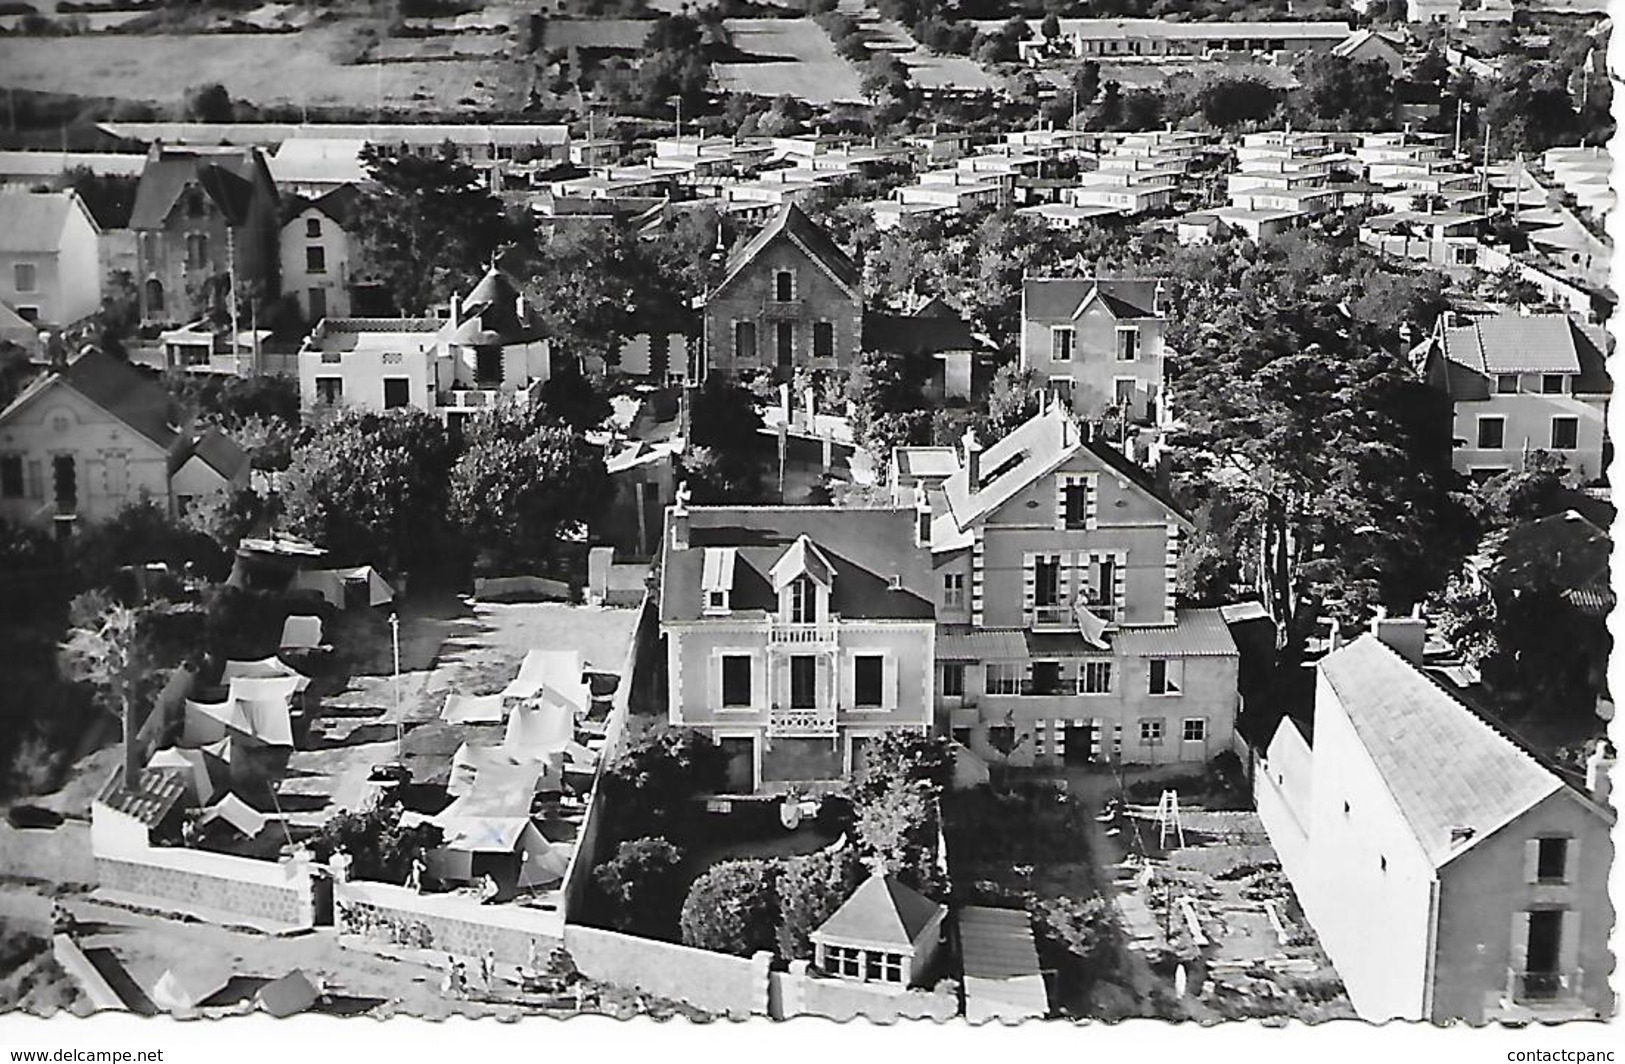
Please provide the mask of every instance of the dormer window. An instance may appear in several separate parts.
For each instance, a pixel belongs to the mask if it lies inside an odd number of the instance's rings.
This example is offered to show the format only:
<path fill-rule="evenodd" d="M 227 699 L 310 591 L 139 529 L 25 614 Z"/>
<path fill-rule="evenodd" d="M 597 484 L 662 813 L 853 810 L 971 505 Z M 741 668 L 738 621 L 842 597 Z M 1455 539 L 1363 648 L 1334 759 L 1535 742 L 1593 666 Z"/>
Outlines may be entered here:
<path fill-rule="evenodd" d="M 729 593 L 725 591 L 707 591 L 706 612 L 723 613 L 729 612 Z"/>
<path fill-rule="evenodd" d="M 705 551 L 702 573 L 703 614 L 709 616 L 725 615 L 731 612 L 731 594 L 737 553 L 734 547 L 707 547 Z"/>

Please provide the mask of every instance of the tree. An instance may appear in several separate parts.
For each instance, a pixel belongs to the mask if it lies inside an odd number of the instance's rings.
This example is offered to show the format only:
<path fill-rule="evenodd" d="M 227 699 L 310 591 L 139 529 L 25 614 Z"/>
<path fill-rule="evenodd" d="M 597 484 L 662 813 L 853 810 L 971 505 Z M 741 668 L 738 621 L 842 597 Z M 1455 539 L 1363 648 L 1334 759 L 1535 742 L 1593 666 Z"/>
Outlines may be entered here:
<path fill-rule="evenodd" d="M 112 601 L 98 592 L 79 596 L 71 609 L 73 626 L 61 646 L 60 667 L 64 677 L 89 685 L 96 693 L 97 701 L 120 720 L 123 734 L 126 778 L 133 782 L 141 767 L 134 742 L 142 721 L 137 716 L 137 707 L 155 672 L 150 648 L 141 631 L 141 618 L 137 611 Z"/>
<path fill-rule="evenodd" d="M 442 838 L 441 828 L 425 821 L 407 829 L 401 826 L 402 805 L 387 802 L 359 812 L 341 811 L 327 820 L 312 841 L 311 849 L 318 859 L 327 860 L 341 850 L 351 858 L 350 875 L 353 879 L 402 885 L 406 883 L 411 871 L 413 860 L 440 845 Z"/>
<path fill-rule="evenodd" d="M 644 837 L 619 844 L 614 858 L 594 869 L 594 882 L 609 904 L 611 924 L 622 931 L 658 937 L 669 934 L 679 911 L 678 894 L 681 852 L 664 838 Z"/>
<path fill-rule="evenodd" d="M 94 219 L 103 230 L 122 229 L 128 226 L 135 200 L 139 177 L 125 174 L 99 174 L 86 167 L 75 167 L 63 174 L 69 188 L 78 194 Z"/>
<path fill-rule="evenodd" d="M 1005 436 L 1038 413 L 1040 404 L 1040 395 L 1035 375 L 1031 370 L 1021 368 L 1016 362 L 1008 362 L 995 373 L 988 396 L 988 430 L 991 438 L 981 441 L 984 446 Z"/>
<path fill-rule="evenodd" d="M 450 504 L 453 521 L 470 542 L 481 544 L 498 561 L 520 564 L 549 556 L 562 530 L 595 520 L 610 499 L 612 489 L 601 451 L 587 443 L 580 434 L 557 424 L 540 423 L 515 412 L 505 410 L 482 413 L 468 428 L 466 444 L 450 473 Z"/>
<path fill-rule="evenodd" d="M 1375 60 L 1356 62 L 1332 53 L 1307 53 L 1296 69 L 1300 86 L 1289 94 L 1289 105 L 1299 121 L 1328 128 L 1373 130 L 1392 128 L 1396 101 L 1393 77 L 1386 64 Z"/>
<path fill-rule="evenodd" d="M 1028 907 L 1037 945 L 1046 965 L 1057 969 L 1059 980 L 1067 987 L 1085 987 L 1096 979 L 1116 969 L 1122 945 L 1122 931 L 1116 908 L 1109 899 L 1096 895 L 1080 901 L 1066 896 L 1032 901 Z"/>
<path fill-rule="evenodd" d="M 593 384 L 590 379 L 576 369 L 566 369 L 553 375 L 543 383 L 539 393 L 540 412 L 545 419 L 579 432 L 595 429 L 611 416 L 613 410 L 609 401 Z"/>
<path fill-rule="evenodd" d="M 859 442 L 878 458 L 887 457 L 894 446 L 926 442 L 930 415 L 921 393 L 918 367 L 910 365 L 904 355 L 871 350 L 862 352 L 848 379 L 847 398 L 852 406 L 852 428 Z"/>
<path fill-rule="evenodd" d="M 755 395 L 746 386 L 713 374 L 692 397 L 689 413 L 690 445 L 683 457 L 683 469 L 697 502 L 747 502 L 757 500 L 762 492 L 761 469 L 770 441 L 761 431 L 764 422 Z"/>
<path fill-rule="evenodd" d="M 938 822 L 933 789 L 929 783 L 896 784 L 854 806 L 857 814 L 855 831 L 858 847 L 862 854 L 881 863 L 888 872 L 927 896 L 941 898 L 947 894 L 947 885 L 937 865 L 937 836 Z"/>
<path fill-rule="evenodd" d="M 1542 451 L 1534 451 L 1529 454 L 1521 469 L 1508 470 L 1474 486 L 1468 504 L 1482 527 L 1488 530 L 1503 528 L 1557 514 L 1586 505 L 1586 500 L 1561 456 Z"/>
<path fill-rule="evenodd" d="M 605 795 L 604 808 L 614 811 L 609 837 L 625 837 L 627 825 L 637 824 L 646 834 L 683 838 L 680 831 L 694 796 L 716 792 L 726 781 L 727 755 L 704 731 L 659 727 L 633 736 L 603 770 L 599 784 Z"/>
<path fill-rule="evenodd" d="M 532 248 L 516 249 L 509 257 L 510 267 L 526 278 L 523 290 L 537 309 L 555 349 L 575 359 L 592 358 L 607 361 L 614 357 L 632 333 L 634 313 L 645 293 L 661 290 L 645 249 L 628 227 L 618 222 L 584 227 L 557 227 Z"/>
<path fill-rule="evenodd" d="M 1053 43 L 1060 36 L 1061 30 L 1059 18 L 1056 12 L 1050 11 L 1044 17 L 1041 23 L 1041 34 L 1045 41 Z"/>
<path fill-rule="evenodd" d="M 385 413 L 343 412 L 296 449 L 280 494 L 291 530 L 323 545 L 336 556 L 357 559 L 381 559 L 390 570 L 442 561 L 453 450 L 439 421 L 422 411 L 399 409 Z"/>
<path fill-rule="evenodd" d="M 783 960 L 812 959 L 813 947 L 810 936 L 848 899 L 863 879 L 863 867 L 849 846 L 820 852 L 788 860 L 777 882 L 780 915 L 776 938 L 779 957 Z"/>
<path fill-rule="evenodd" d="M 458 159 L 449 146 L 436 156 L 395 155 L 369 144 L 361 154 L 370 179 L 357 203 L 353 232 L 367 261 L 394 298 L 398 311 L 417 315 L 459 293 L 468 291 L 492 263 L 494 255 L 507 243 L 521 238 L 524 230 L 506 217 L 501 201 L 490 192 L 478 171 Z"/>
<path fill-rule="evenodd" d="M 1282 91 L 1268 82 L 1250 75 L 1240 75 L 1207 80 L 1196 93 L 1196 100 L 1201 116 L 1211 126 L 1225 130 L 1249 122 L 1260 122 L 1270 118 L 1282 99 Z"/>
<path fill-rule="evenodd" d="M 780 866 L 770 861 L 747 859 L 721 862 L 713 866 L 694 881 L 683 903 L 679 923 L 683 943 L 693 947 L 748 957 L 759 951 L 775 950 L 779 911 L 776 885 Z"/>
<path fill-rule="evenodd" d="M 219 83 L 209 83 L 188 88 L 184 97 L 184 116 L 187 121 L 210 123 L 230 123 L 235 121 L 235 106 L 227 90 Z"/>
<path fill-rule="evenodd" d="M 863 747 L 864 764 L 853 780 L 850 789 L 851 800 L 859 807 L 894 788 L 924 784 L 932 795 L 941 795 L 952 783 L 954 759 L 949 740 L 902 729 L 890 729 L 866 742 Z"/>

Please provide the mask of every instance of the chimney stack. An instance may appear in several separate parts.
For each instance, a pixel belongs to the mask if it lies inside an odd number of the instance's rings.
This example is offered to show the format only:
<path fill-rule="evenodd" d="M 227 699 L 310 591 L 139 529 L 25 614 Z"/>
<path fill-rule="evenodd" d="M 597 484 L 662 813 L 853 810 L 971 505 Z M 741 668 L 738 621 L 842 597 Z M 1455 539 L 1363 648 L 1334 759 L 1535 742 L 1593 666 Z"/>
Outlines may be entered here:
<path fill-rule="evenodd" d="M 982 448 L 974 429 L 968 427 L 962 439 L 964 465 L 967 472 L 968 484 L 968 491 L 975 492 L 980 486 L 980 453 Z"/>
<path fill-rule="evenodd" d="M 1380 606 L 1371 624 L 1371 633 L 1414 665 L 1422 665 L 1426 638 L 1426 622 L 1417 609 L 1410 617 L 1392 617 Z"/>
<path fill-rule="evenodd" d="M 674 550 L 685 550 L 689 548 L 689 511 L 688 506 L 690 495 L 687 482 L 683 481 L 678 486 L 670 513 L 670 547 Z"/>
<path fill-rule="evenodd" d="M 917 547 L 928 548 L 931 543 L 931 531 L 932 513 L 928 497 L 928 488 L 922 483 L 915 487 L 915 538 Z"/>
<path fill-rule="evenodd" d="M 1607 806 L 1612 806 L 1610 773 L 1615 760 L 1613 749 L 1606 739 L 1597 741 L 1586 761 L 1586 787 L 1596 801 Z"/>

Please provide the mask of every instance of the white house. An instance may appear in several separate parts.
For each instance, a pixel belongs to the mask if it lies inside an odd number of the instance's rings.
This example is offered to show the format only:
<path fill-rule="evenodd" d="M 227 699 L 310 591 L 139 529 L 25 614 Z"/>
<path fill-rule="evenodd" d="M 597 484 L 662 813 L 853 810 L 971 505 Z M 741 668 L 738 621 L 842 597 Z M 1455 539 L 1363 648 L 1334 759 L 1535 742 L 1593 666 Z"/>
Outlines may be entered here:
<path fill-rule="evenodd" d="M 352 290 L 360 281 L 355 267 L 359 254 L 350 235 L 360 194 L 354 185 L 342 185 L 313 199 L 291 194 L 282 198 L 282 223 L 279 240 L 282 291 L 295 297 L 306 320 L 316 322 L 328 317 L 347 318 L 353 315 Z"/>
<path fill-rule="evenodd" d="M 59 326 L 70 325 L 96 312 L 101 306 L 101 273 L 98 256 L 101 231 L 75 191 L 52 192 L 0 191 L 0 301 L 25 322 Z"/>

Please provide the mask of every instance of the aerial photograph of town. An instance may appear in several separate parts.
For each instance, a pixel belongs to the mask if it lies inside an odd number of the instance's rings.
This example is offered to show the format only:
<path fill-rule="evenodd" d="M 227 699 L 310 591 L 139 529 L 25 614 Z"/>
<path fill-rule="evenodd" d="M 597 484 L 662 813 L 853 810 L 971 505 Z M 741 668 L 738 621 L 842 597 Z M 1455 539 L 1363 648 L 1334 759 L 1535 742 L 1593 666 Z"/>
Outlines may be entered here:
<path fill-rule="evenodd" d="M 532 1040 L 572 1016 L 662 1021 L 660 1033 L 753 1027 L 756 1053 L 799 1039 L 771 1023 L 805 1017 L 1013 1038 L 1037 1028 L 1052 1052 L 1087 1053 L 1112 1032 L 1291 1028 L 1297 1060 L 1363 1028 L 1486 1049 L 1484 1059 L 1599 1060 L 1615 1016 L 1610 633 L 1613 97 L 1607 0 L 0 0 L 0 1044 L 55 1051 L 8 1060 L 169 1060 L 157 1048 L 209 1027 L 213 1060 L 273 1052 L 234 1031 L 290 1031 L 276 1055 L 415 1057 L 413 1027 L 306 1017 L 524 1020 L 479 1029 Z M 138 1017 L 142 1053 L 83 1056 L 89 1033 Z"/>

